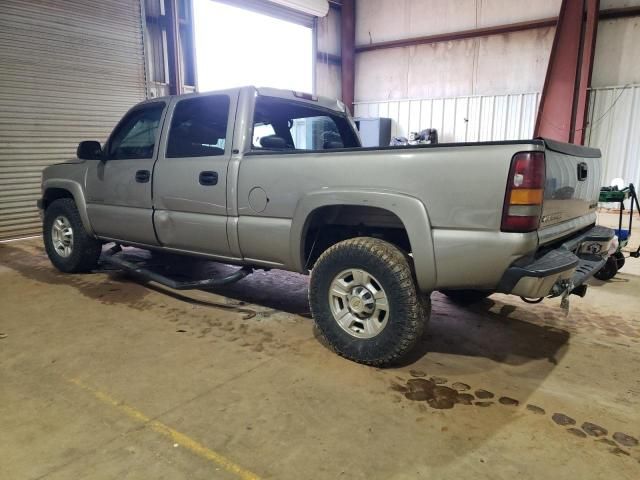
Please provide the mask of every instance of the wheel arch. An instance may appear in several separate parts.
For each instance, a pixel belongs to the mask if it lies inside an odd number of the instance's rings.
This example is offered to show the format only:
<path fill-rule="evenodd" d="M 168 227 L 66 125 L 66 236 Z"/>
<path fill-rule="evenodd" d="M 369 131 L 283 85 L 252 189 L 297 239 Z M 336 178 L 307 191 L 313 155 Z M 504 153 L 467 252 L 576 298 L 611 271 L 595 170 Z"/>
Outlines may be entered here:
<path fill-rule="evenodd" d="M 376 209 L 382 212 L 387 212 L 390 220 L 397 218 L 406 234 L 415 267 L 416 279 L 420 290 L 427 292 L 435 288 L 437 277 L 430 223 L 426 207 L 420 200 L 410 196 L 393 192 L 384 192 L 365 190 L 324 190 L 308 194 L 297 205 L 292 223 L 291 236 L 291 255 L 296 271 L 307 272 L 309 232 L 319 215 L 329 209 L 343 207 L 352 207 L 364 209 Z"/>
<path fill-rule="evenodd" d="M 85 199 L 81 185 L 75 181 L 60 179 L 51 179 L 44 182 L 42 188 L 43 193 L 42 198 L 42 205 L 43 211 L 54 201 L 61 198 L 72 198 L 76 204 L 83 226 L 88 233 L 93 236 L 94 232 L 91 226 L 87 212 L 87 208 Z"/>

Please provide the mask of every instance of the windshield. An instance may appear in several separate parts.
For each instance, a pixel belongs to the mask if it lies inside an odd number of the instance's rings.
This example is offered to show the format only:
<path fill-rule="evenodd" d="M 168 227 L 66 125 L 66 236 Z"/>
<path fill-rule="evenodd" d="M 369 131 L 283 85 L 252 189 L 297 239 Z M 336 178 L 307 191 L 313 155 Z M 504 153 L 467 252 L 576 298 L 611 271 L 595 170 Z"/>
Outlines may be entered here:
<path fill-rule="evenodd" d="M 312 106 L 305 103 L 285 100 L 279 98 L 262 96 L 257 98 L 254 116 L 252 140 L 253 150 L 324 150 L 360 147 L 360 142 L 347 116 L 331 110 Z"/>

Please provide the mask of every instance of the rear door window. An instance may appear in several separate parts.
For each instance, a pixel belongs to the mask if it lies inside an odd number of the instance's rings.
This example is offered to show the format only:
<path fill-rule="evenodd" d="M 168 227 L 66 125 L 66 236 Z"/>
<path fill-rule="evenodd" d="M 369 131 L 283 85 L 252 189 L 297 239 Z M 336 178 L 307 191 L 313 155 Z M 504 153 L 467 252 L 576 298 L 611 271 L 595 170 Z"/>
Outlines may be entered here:
<path fill-rule="evenodd" d="M 225 151 L 230 100 L 227 95 L 210 95 L 185 99 L 178 102 L 174 110 L 168 139 L 166 157 L 171 158 L 213 156 L 224 155 Z"/>

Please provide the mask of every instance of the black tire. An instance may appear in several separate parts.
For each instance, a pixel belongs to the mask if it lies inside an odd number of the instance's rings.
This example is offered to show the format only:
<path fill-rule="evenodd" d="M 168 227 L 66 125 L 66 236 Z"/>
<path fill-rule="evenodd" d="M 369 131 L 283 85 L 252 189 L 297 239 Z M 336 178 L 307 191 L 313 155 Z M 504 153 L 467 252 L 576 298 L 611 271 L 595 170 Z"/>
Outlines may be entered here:
<path fill-rule="evenodd" d="M 420 339 L 430 314 L 430 298 L 417 290 L 409 257 L 393 245 L 382 240 L 366 237 L 359 237 L 340 242 L 327 249 L 316 262 L 311 274 L 309 297 L 312 314 L 319 331 L 326 341 L 339 355 L 359 363 L 377 366 L 383 366 L 397 363 L 412 350 Z M 386 322 L 379 332 L 370 338 L 359 338 L 339 325 L 332 312 L 332 306 L 329 294 L 332 283 L 341 273 L 349 269 L 363 270 L 370 275 L 386 296 L 388 307 L 384 316 Z M 371 318 L 362 321 L 378 321 Z M 343 306 L 350 311 L 351 307 Z"/>
<path fill-rule="evenodd" d="M 481 301 L 490 296 L 493 292 L 489 291 L 465 289 L 467 290 L 441 290 L 440 292 L 449 298 L 453 302 L 459 305 L 465 306 L 470 305 L 481 302 Z"/>
<path fill-rule="evenodd" d="M 44 244 L 48 256 L 53 265 L 60 271 L 66 273 L 72 273 L 89 272 L 97 267 L 101 251 L 102 243 L 88 234 L 84 228 L 74 200 L 69 198 L 63 198 L 54 201 L 48 206 L 44 214 L 43 233 Z M 65 218 L 72 230 L 72 245 L 68 256 L 64 256 L 54 247 L 53 231 L 53 223 L 60 218 Z"/>
<path fill-rule="evenodd" d="M 615 260 L 616 258 L 617 269 L 618 271 L 623 267 L 625 263 L 625 259 L 624 254 L 620 251 L 616 251 L 614 255 Z"/>
<path fill-rule="evenodd" d="M 594 274 L 594 277 L 602 281 L 607 281 L 613 278 L 617 274 L 618 270 L 618 262 L 613 254 L 607 260 L 605 264 L 599 271 Z"/>

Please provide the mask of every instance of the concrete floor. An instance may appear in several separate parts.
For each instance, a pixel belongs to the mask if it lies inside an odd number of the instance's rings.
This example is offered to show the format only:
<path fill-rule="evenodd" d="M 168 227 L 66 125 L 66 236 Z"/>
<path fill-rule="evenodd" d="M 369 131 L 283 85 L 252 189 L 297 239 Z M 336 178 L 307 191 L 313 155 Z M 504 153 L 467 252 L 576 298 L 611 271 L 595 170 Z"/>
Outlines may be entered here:
<path fill-rule="evenodd" d="M 182 294 L 142 285 L 114 272 L 72 276 L 59 274 L 50 265 L 38 239 L 0 245 L 0 451 L 0 478 L 5 479 L 184 479 L 270 478 L 285 479 L 441 479 L 640 478 L 640 295 L 640 260 L 631 260 L 612 282 L 594 281 L 585 300 L 574 297 L 569 317 L 563 316 L 557 299 L 532 306 L 499 294 L 471 309 L 459 308 L 435 292 L 431 328 L 413 358 L 398 368 L 380 370 L 351 363 L 329 352 L 317 338 L 308 310 L 306 277 L 281 272 L 259 273 L 215 294 L 192 292 Z"/>

